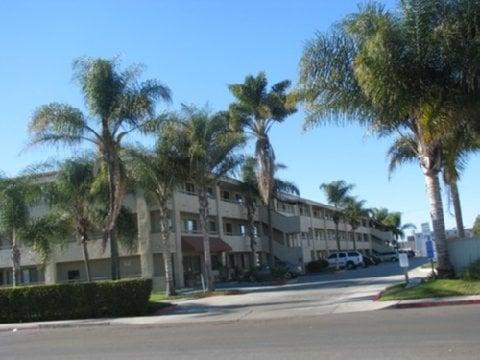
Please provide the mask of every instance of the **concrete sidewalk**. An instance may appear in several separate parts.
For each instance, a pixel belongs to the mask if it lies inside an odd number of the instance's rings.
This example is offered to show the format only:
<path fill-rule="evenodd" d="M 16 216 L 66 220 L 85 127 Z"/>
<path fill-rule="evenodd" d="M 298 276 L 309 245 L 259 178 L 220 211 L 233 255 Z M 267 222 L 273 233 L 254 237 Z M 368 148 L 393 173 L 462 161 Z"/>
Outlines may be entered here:
<path fill-rule="evenodd" d="M 379 292 L 391 285 L 402 281 L 402 275 L 395 276 L 322 281 L 303 283 L 291 283 L 286 285 L 249 287 L 240 289 L 243 293 L 239 295 L 218 296 L 192 300 L 173 301 L 174 306 L 160 311 L 159 315 L 152 316 L 110 319 L 79 320 L 16 324 L 0 324 L 0 331 L 11 331 L 54 328 L 93 326 L 130 325 L 142 325 L 147 326 L 192 323 L 221 322 L 234 322 L 248 320 L 256 320 L 310 317 L 319 315 L 384 309 L 396 304 L 393 302 L 386 302 L 374 301 Z"/>

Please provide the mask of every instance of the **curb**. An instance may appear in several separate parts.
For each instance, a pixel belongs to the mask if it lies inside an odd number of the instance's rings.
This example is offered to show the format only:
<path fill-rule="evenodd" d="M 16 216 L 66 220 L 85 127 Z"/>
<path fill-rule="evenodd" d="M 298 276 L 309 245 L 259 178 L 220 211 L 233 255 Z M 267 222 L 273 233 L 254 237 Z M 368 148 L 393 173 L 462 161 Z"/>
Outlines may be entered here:
<path fill-rule="evenodd" d="M 396 304 L 391 306 L 390 308 L 401 309 L 415 308 L 436 307 L 442 306 L 465 305 L 471 305 L 480 304 L 480 299 L 466 299 L 462 300 L 448 300 L 444 301 L 440 300 L 436 301 L 427 301 L 411 303 L 402 303 L 400 302 Z"/>
<path fill-rule="evenodd" d="M 103 322 L 81 323 L 66 323 L 56 324 L 58 323 L 50 324 L 46 323 L 33 325 L 24 326 L 23 327 L 21 323 L 16 326 L 12 326 L 0 328 L 0 332 L 14 332 L 28 330 L 34 330 L 53 329 L 70 328 L 91 327 L 104 326 L 108 326 L 112 325 L 110 321 Z"/>

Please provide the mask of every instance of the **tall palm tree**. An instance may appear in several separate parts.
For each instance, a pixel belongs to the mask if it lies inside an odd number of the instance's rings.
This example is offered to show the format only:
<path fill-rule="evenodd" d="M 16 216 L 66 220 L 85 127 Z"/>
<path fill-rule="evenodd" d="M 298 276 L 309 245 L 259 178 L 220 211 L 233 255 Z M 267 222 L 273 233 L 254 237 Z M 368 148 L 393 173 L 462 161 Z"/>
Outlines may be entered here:
<path fill-rule="evenodd" d="M 321 122 L 342 122 L 347 119 L 365 124 L 378 134 L 383 135 L 407 131 L 413 134 L 417 140 L 419 161 L 425 180 L 437 249 L 439 274 L 449 275 L 452 271 L 446 244 L 444 216 L 438 172 L 442 170 L 442 151 L 445 136 L 456 125 L 451 116 L 452 110 L 458 108 L 456 101 L 461 93 L 457 81 L 457 74 L 454 68 L 455 63 L 442 33 L 448 12 L 434 0 L 403 0 L 396 14 L 373 2 L 345 19 L 329 33 L 320 34 L 306 46 L 301 62 L 301 89 L 309 114 L 306 124 L 311 125 Z"/>
<path fill-rule="evenodd" d="M 342 180 L 337 181 L 333 181 L 329 183 L 325 183 L 321 184 L 320 189 L 324 191 L 327 201 L 330 205 L 334 206 L 335 210 L 333 214 L 333 219 L 335 226 L 335 233 L 337 248 L 340 252 L 341 248 L 339 233 L 339 223 L 341 219 L 342 215 L 342 211 L 351 191 L 354 187 L 354 184 L 349 184 Z"/>
<path fill-rule="evenodd" d="M 111 279 L 120 279 L 118 248 L 114 229 L 121 210 L 125 191 L 124 169 L 119 154 L 125 137 L 136 131 L 144 131 L 154 126 L 157 122 L 155 115 L 155 108 L 159 99 L 170 101 L 170 90 L 155 79 L 139 82 L 140 69 L 137 65 L 121 71 L 117 60 L 87 58 L 74 61 L 75 77 L 82 91 L 88 112 L 84 113 L 79 109 L 65 104 L 53 103 L 39 107 L 35 112 L 30 123 L 31 144 L 63 144 L 73 146 L 86 142 L 95 146 L 107 167 L 108 183 L 108 208 L 104 223 L 104 244 L 109 243 L 111 255 Z"/>
<path fill-rule="evenodd" d="M 183 107 L 183 112 L 172 117 L 178 121 L 172 121 L 164 130 L 165 141 L 170 142 L 183 158 L 187 161 L 189 180 L 193 183 L 198 194 L 200 219 L 200 226 L 203 236 L 204 262 L 204 274 L 207 290 L 213 291 L 213 283 L 208 223 L 209 212 L 208 195 L 208 187 L 217 183 L 220 178 L 235 169 L 241 162 L 242 158 L 234 153 L 238 146 L 244 142 L 244 138 L 241 133 L 230 130 L 229 114 L 225 112 L 211 114 L 205 109 L 199 109 L 192 107 Z"/>
<path fill-rule="evenodd" d="M 349 224 L 351 228 L 353 243 L 353 250 L 357 250 L 356 241 L 356 236 L 355 231 L 361 224 L 363 219 L 368 216 L 369 210 L 364 207 L 365 201 L 360 199 L 360 201 L 353 197 L 347 197 L 345 201 L 344 207 L 342 211 L 343 216 Z"/>
<path fill-rule="evenodd" d="M 462 129 L 458 129 L 445 138 L 442 150 L 443 166 L 442 170 L 444 182 L 449 190 L 449 195 L 453 204 L 458 235 L 461 238 L 465 237 L 460 197 L 458 187 L 458 183 L 461 171 L 464 169 L 467 156 L 470 153 L 478 150 L 478 145 L 470 133 Z M 388 150 L 389 166 L 390 175 L 397 169 L 396 168 L 406 162 L 418 162 L 419 158 L 417 140 L 413 134 L 404 134 L 396 139 Z"/>
<path fill-rule="evenodd" d="M 246 134 L 255 138 L 255 157 L 258 163 L 257 181 L 262 201 L 267 206 L 269 227 L 269 238 L 270 266 L 274 266 L 273 239 L 273 232 L 271 216 L 271 200 L 274 186 L 275 166 L 275 154 L 269 138 L 269 132 L 274 123 L 280 123 L 296 111 L 294 98 L 287 91 L 291 84 L 287 79 L 275 84 L 269 90 L 267 78 L 265 72 L 261 72 L 256 76 L 248 75 L 243 83 L 229 85 L 229 89 L 237 101 L 230 105 L 231 125 L 236 130 L 242 129 Z"/>
<path fill-rule="evenodd" d="M 166 285 L 165 292 L 167 296 L 175 295 L 172 258 L 170 248 L 170 222 L 171 216 L 168 206 L 168 201 L 172 196 L 174 191 L 177 186 L 188 178 L 188 162 L 178 154 L 175 148 L 175 144 L 171 144 L 160 136 L 152 149 L 148 149 L 140 146 L 133 148 L 127 148 L 125 152 L 125 156 L 127 167 L 130 170 L 132 178 L 140 185 L 145 192 L 147 197 L 154 200 L 157 204 L 159 208 L 160 233 L 163 245 L 163 256 L 165 272 Z"/>
<path fill-rule="evenodd" d="M 254 157 L 246 157 L 241 168 L 241 176 L 243 192 L 246 194 L 245 199 L 245 205 L 247 212 L 247 220 L 248 226 L 247 235 L 250 240 L 250 248 L 252 253 L 251 266 L 253 268 L 257 265 L 256 256 L 255 242 L 256 233 L 255 224 L 256 204 L 255 199 L 260 198 L 260 192 L 257 179 L 258 163 Z M 298 188 L 294 183 L 280 179 L 276 177 L 274 179 L 273 196 L 279 197 L 283 194 L 288 194 L 299 195 L 300 193 Z M 276 170 L 285 168 L 284 164 L 276 164 L 275 166 Z"/>

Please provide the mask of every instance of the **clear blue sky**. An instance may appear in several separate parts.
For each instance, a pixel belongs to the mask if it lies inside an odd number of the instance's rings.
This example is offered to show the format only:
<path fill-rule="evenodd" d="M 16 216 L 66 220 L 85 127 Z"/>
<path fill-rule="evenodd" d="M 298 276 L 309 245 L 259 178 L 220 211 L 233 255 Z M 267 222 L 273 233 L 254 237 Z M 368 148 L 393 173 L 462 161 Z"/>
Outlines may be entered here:
<path fill-rule="evenodd" d="M 334 22 L 357 8 L 357 1 L 297 0 L 244 0 L 240 1 L 212 0 L 152 1 L 141 0 L 63 1 L 0 1 L 0 169 L 9 175 L 15 175 L 26 166 L 54 156 L 68 156 L 68 150 L 41 149 L 24 151 L 27 140 L 27 124 L 32 113 L 37 106 L 54 101 L 65 102 L 79 107 L 83 106 L 79 91 L 71 80 L 71 61 L 79 56 L 108 57 L 120 55 L 125 64 L 142 63 L 148 66 L 144 77 L 161 79 L 172 89 L 174 102 L 168 108 L 173 110 L 183 103 L 203 105 L 207 103 L 214 110 L 225 109 L 232 100 L 226 84 L 242 81 L 246 75 L 265 70 L 272 82 L 286 79 L 297 80 L 298 63 L 305 41 L 313 36 L 316 31 L 326 30 Z M 385 154 L 390 140 L 365 137 L 364 129 L 354 127 L 321 127 L 307 133 L 302 132 L 303 113 L 299 112 L 271 131 L 271 138 L 279 161 L 287 165 L 289 169 L 282 173 L 283 178 L 294 181 L 300 188 L 304 197 L 325 201 L 318 185 L 323 182 L 340 179 L 356 184 L 355 193 L 372 207 L 384 206 L 404 213 L 404 222 L 420 223 L 429 220 L 429 215 L 423 178 L 417 165 L 404 166 L 389 182 Z M 470 227 L 479 210 L 478 191 L 478 173 L 480 161 L 478 157 L 471 160 L 460 185 L 466 226 Z M 447 227 L 455 226 L 446 204 Z M 392 7 L 393 0 L 385 2 Z"/>

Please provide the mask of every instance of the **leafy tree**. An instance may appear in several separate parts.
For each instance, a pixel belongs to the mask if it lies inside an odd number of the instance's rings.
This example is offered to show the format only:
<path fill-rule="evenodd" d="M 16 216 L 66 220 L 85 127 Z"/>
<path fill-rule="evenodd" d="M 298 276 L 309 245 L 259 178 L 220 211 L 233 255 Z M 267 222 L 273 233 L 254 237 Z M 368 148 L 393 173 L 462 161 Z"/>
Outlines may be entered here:
<path fill-rule="evenodd" d="M 184 107 L 182 112 L 171 117 L 173 121 L 164 130 L 165 141 L 171 142 L 188 164 L 189 179 L 195 186 L 199 200 L 200 226 L 203 236 L 204 262 L 204 275 L 208 291 L 213 290 L 213 284 L 208 223 L 209 210 L 208 203 L 208 187 L 213 186 L 223 176 L 235 169 L 241 163 L 242 158 L 234 154 L 234 150 L 245 141 L 241 133 L 229 130 L 230 121 L 228 113 L 222 112 L 211 114 L 206 110 L 193 107 Z"/>
<path fill-rule="evenodd" d="M 274 84 L 271 89 L 267 89 L 268 83 L 265 72 L 261 72 L 256 76 L 248 75 L 243 83 L 228 85 L 237 102 L 230 105 L 231 124 L 234 129 L 243 131 L 256 139 L 255 150 L 255 157 L 258 163 L 257 179 L 260 196 L 268 211 L 270 266 L 274 266 L 273 233 L 271 218 L 271 201 L 274 187 L 275 167 L 275 154 L 269 138 L 269 131 L 274 124 L 283 122 L 288 116 L 296 112 L 294 97 L 287 93 L 291 83 L 287 80 Z"/>
<path fill-rule="evenodd" d="M 175 189 L 180 183 L 188 178 L 188 162 L 177 153 L 175 146 L 161 137 L 159 137 L 155 145 L 151 150 L 140 146 L 133 148 L 127 148 L 125 152 L 126 163 L 131 173 L 132 177 L 145 192 L 147 197 L 154 200 L 158 204 L 160 215 L 160 230 L 163 247 L 163 257 L 165 270 L 166 286 L 166 295 L 169 296 L 175 294 L 172 259 L 170 248 L 170 220 L 171 216 L 168 206 L 168 201 L 172 196 Z"/>
<path fill-rule="evenodd" d="M 455 62 L 446 43 L 442 30 L 449 13 L 437 0 L 403 0 L 397 13 L 387 11 L 381 6 L 371 3 L 345 19 L 329 33 L 321 33 L 306 46 L 301 62 L 301 91 L 309 114 L 306 125 L 329 122 L 357 121 L 368 126 L 379 135 L 395 134 L 406 130 L 415 135 L 420 165 L 425 177 L 437 249 L 439 274 L 450 275 L 452 268 L 449 261 L 446 243 L 443 206 L 438 175 L 442 168 L 442 156 L 445 137 L 456 125 L 451 115 L 458 107 L 457 100 L 459 95 L 464 99 L 457 83 L 454 67 Z"/>
<path fill-rule="evenodd" d="M 341 219 L 342 215 L 342 210 L 344 206 L 349 198 L 349 194 L 355 185 L 349 184 L 342 180 L 337 181 L 333 181 L 329 183 L 325 183 L 321 184 L 320 189 L 324 191 L 326 198 L 328 203 L 334 206 L 335 210 L 333 214 L 333 219 L 335 226 L 335 234 L 337 246 L 337 250 L 340 251 L 341 249 L 339 233 L 339 223 Z"/>
<path fill-rule="evenodd" d="M 108 208 L 103 225 L 104 243 L 110 243 L 112 280 L 120 278 L 118 247 L 114 229 L 121 211 L 125 190 L 125 177 L 123 165 L 119 154 L 125 137 L 136 131 L 145 131 L 156 126 L 155 108 L 159 99 L 170 101 L 170 89 L 154 79 L 139 83 L 140 69 L 137 65 L 121 71 L 117 60 L 87 58 L 74 61 L 75 78 L 79 85 L 84 97 L 88 113 L 66 104 L 53 103 L 39 107 L 35 112 L 30 123 L 31 144 L 63 144 L 73 146 L 87 142 L 96 147 L 106 165 L 108 178 Z"/>

